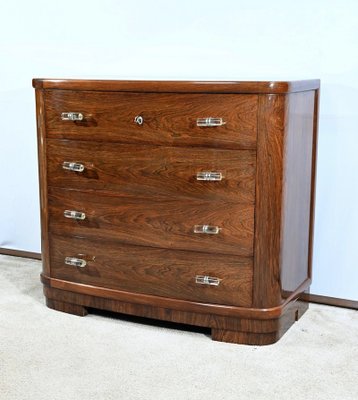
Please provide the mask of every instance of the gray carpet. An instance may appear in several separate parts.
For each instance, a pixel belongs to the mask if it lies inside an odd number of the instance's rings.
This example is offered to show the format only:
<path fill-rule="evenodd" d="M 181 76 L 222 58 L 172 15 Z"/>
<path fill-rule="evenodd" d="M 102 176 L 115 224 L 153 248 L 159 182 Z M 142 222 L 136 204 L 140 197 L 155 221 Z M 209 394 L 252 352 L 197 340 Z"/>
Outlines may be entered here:
<path fill-rule="evenodd" d="M 0 255 L 0 400 L 43 400 L 71 399 L 80 400 L 142 399 L 169 400 L 253 399 L 358 400 L 357 380 L 358 372 L 358 316 L 356 311 L 312 304 L 309 310 L 277 344 L 263 347 L 236 345 L 214 342 L 205 333 L 178 329 L 123 319 L 92 315 L 82 318 L 54 311 L 45 307 L 39 276 L 41 262 Z"/>

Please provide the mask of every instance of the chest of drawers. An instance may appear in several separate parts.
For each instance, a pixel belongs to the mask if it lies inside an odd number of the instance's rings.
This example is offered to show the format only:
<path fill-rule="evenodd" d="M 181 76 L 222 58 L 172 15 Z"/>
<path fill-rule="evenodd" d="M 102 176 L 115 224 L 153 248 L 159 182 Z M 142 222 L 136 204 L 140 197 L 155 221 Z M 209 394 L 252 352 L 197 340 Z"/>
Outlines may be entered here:
<path fill-rule="evenodd" d="M 43 271 L 42 278 L 47 304 L 50 308 L 83 316 L 92 308 L 211 328 L 213 340 L 250 344 L 267 344 L 275 342 L 307 310 L 307 304 L 300 300 L 302 293 L 309 290 L 311 271 L 319 81 L 271 82 L 192 82 L 61 80 L 33 79 L 36 92 L 41 206 Z"/>

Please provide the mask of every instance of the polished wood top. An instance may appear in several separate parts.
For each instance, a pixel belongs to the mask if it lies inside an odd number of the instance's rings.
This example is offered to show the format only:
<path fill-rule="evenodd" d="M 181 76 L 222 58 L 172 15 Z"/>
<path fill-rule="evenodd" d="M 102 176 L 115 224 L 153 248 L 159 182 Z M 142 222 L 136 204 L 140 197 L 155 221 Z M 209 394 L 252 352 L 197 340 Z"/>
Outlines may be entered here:
<path fill-rule="evenodd" d="M 140 92 L 164 92 L 169 93 L 173 92 L 192 93 L 248 93 L 279 94 L 314 90 L 320 87 L 320 79 L 289 81 L 154 81 L 146 80 L 142 81 L 136 80 L 106 80 L 50 79 L 33 79 L 32 83 L 34 88 L 39 89 L 83 90 L 98 91 L 117 91 Z"/>

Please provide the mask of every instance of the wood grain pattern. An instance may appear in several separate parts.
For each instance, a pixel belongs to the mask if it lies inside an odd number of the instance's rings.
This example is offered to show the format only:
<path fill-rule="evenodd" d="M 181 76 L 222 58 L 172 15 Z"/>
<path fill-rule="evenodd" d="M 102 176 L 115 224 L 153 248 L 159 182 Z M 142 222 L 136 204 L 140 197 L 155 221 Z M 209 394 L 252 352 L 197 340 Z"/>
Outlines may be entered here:
<path fill-rule="evenodd" d="M 253 205 L 244 205 L 217 201 L 189 200 L 166 200 L 147 197 L 139 197 L 100 195 L 95 192 L 89 192 L 49 188 L 49 201 L 50 231 L 62 234 L 84 236 L 100 239 L 118 240 L 124 243 L 158 247 L 247 256 L 251 256 L 253 249 L 253 217 L 254 209 Z M 219 234 L 199 234 L 193 233 L 194 225 L 206 225 L 220 226 L 221 230 Z M 78 221 L 63 217 L 64 210 L 74 210 L 86 213 L 86 220 Z"/>
<path fill-rule="evenodd" d="M 51 236 L 51 276 L 59 279 L 91 285 L 129 291 L 189 300 L 241 306 L 251 306 L 252 286 L 252 260 L 231 256 L 223 256 L 210 254 L 149 248 L 138 246 L 131 246 L 115 243 L 100 242 L 74 237 Z M 221 279 L 219 286 L 202 285 L 195 282 L 196 275 L 206 275 Z M 77 257 L 87 260 L 87 265 L 81 269 L 64 264 L 65 257 Z"/>
<path fill-rule="evenodd" d="M 300 301 L 296 301 L 291 303 L 282 316 L 276 320 L 275 320 L 277 328 L 275 331 L 265 332 L 244 331 L 240 330 L 220 329 L 212 329 L 212 338 L 213 340 L 231 343 L 242 343 L 252 345 L 265 345 L 272 344 L 278 341 L 289 328 L 305 313 L 308 308 L 308 303 Z"/>
<path fill-rule="evenodd" d="M 41 274 L 41 281 L 45 286 L 82 295 L 89 295 L 105 299 L 112 299 L 121 302 L 128 302 L 132 304 L 144 305 L 194 313 L 201 313 L 219 315 L 224 317 L 241 318 L 264 320 L 279 318 L 285 313 L 292 303 L 296 301 L 300 295 L 309 285 L 309 281 L 303 285 L 280 305 L 272 308 L 257 308 L 208 303 L 188 300 L 174 299 L 170 297 L 159 296 L 102 287 L 73 282 L 50 277 Z M 77 303 L 71 301 L 69 303 Z"/>
<path fill-rule="evenodd" d="M 192 146 L 202 146 L 224 148 L 256 148 L 257 96 L 253 95 L 224 95 L 180 94 L 83 92 L 53 90 L 45 92 L 47 135 L 52 138 L 59 138 L 130 143 L 142 143 L 159 145 Z M 208 117 L 220 117 L 226 122 L 224 126 L 210 127 L 196 127 L 196 119 Z M 83 121 L 62 121 L 60 117 L 62 112 L 81 112 L 85 117 Z M 137 125 L 133 119 L 140 114 L 144 119 L 143 125 Z"/>
<path fill-rule="evenodd" d="M 41 190 L 44 263 L 43 284 L 48 307 L 82 316 L 94 308 L 195 325 L 211 327 L 213 339 L 235 343 L 266 344 L 275 342 L 307 309 L 308 305 L 296 300 L 310 287 L 314 212 L 314 187 L 316 155 L 319 81 L 275 82 L 178 82 L 38 80 L 32 81 L 37 90 L 37 108 Z M 198 169 L 223 171 L 224 180 L 220 182 L 196 182 L 195 176 Z M 222 127 L 202 128 L 196 126 L 196 118 L 221 117 L 227 122 Z M 222 278 L 219 286 L 196 286 L 193 274 Z M 86 258 L 88 265 L 82 269 L 64 265 L 63 258 L 70 255 Z M 213 225 L 222 228 L 218 235 L 194 234 L 193 225 Z M 84 173 L 72 173 L 61 168 L 63 160 L 85 163 Z M 82 112 L 86 116 L 82 122 L 61 121 L 61 112 Z M 86 220 L 77 221 L 63 217 L 64 209 L 86 212 Z M 136 114 L 144 117 L 144 125 L 134 124 Z"/>
<path fill-rule="evenodd" d="M 258 140 L 256 188 L 256 207 L 254 281 L 254 304 L 260 307 L 272 307 L 279 304 L 309 278 L 309 252 L 312 185 L 311 186 L 314 131 L 314 91 L 284 95 L 272 95 L 260 97 L 259 105 Z"/>
<path fill-rule="evenodd" d="M 47 187 L 47 166 L 46 143 L 46 127 L 45 129 L 46 122 L 44 98 L 43 91 L 41 90 L 35 90 L 36 100 L 36 112 L 37 134 L 38 158 L 39 162 L 38 166 L 39 170 L 40 205 L 41 211 L 41 246 L 42 258 L 43 272 L 48 274 L 50 273 L 49 258 L 48 222 L 48 210 Z"/>
<path fill-rule="evenodd" d="M 276 342 L 294 322 L 302 316 L 308 307 L 307 303 L 296 301 L 289 304 L 286 308 L 282 308 L 281 312 L 278 317 L 262 319 L 216 315 L 214 310 L 219 309 L 217 305 L 212 305 L 212 311 L 207 313 L 186 311 L 178 309 L 173 309 L 168 307 L 154 306 L 150 304 L 141 304 L 119 301 L 109 298 L 102 298 L 97 296 L 75 293 L 69 291 L 52 288 L 46 285 L 44 291 L 46 298 L 62 303 L 68 304 L 81 305 L 85 310 L 94 308 L 132 315 L 139 316 L 173 322 L 213 328 L 211 330 L 213 340 L 256 345 L 264 345 Z M 47 302 L 48 307 L 52 307 L 52 302 Z"/>
<path fill-rule="evenodd" d="M 81 90 L 101 91 L 140 92 L 179 93 L 225 93 L 232 94 L 236 93 L 259 94 L 277 94 L 297 92 L 318 89 L 320 85 L 319 79 L 290 81 L 167 81 L 163 80 L 159 81 L 107 80 L 87 80 L 65 79 L 33 79 L 33 87 L 44 89 Z"/>
<path fill-rule="evenodd" d="M 310 302 L 320 304 L 353 309 L 358 309 L 358 301 L 350 300 L 341 298 L 337 298 L 326 296 L 319 295 L 312 293 L 304 293 L 299 297 L 303 300 L 308 303 Z M 21 250 L 17 250 L 4 248 L 0 248 L 0 254 L 12 256 L 17 257 L 34 259 L 38 260 L 42 260 L 41 253 L 35 253 Z"/>
<path fill-rule="evenodd" d="M 281 273 L 281 293 L 293 292 L 304 280 L 308 278 L 309 238 L 311 195 L 312 188 L 311 183 L 313 147 L 314 103 L 315 94 L 313 90 L 301 93 L 294 93 L 287 96 L 287 106 L 286 111 L 288 115 L 284 133 L 283 178 L 281 241 L 280 267 Z"/>
<path fill-rule="evenodd" d="M 258 138 L 256 180 L 255 238 L 254 257 L 254 285 L 253 302 L 254 306 L 259 308 L 274 307 L 281 303 L 280 266 L 281 222 L 283 169 L 283 149 L 285 122 L 286 95 L 261 95 L 259 101 Z"/>
<path fill-rule="evenodd" d="M 66 302 L 55 300 L 50 298 L 46 298 L 46 306 L 55 310 L 79 316 L 85 316 L 88 314 L 88 310 L 84 307 L 81 305 Z"/>
<path fill-rule="evenodd" d="M 113 143 L 88 142 L 48 139 L 47 144 L 48 166 L 48 182 L 49 186 L 77 189 L 104 190 L 125 194 L 163 196 L 174 198 L 185 197 L 213 200 L 223 200 L 253 204 L 255 192 L 255 174 L 256 152 L 251 150 L 244 150 L 238 151 L 200 148 L 183 148 L 158 146 L 143 146 Z M 196 174 L 203 171 L 214 171 L 223 173 L 223 180 L 215 182 L 201 181 L 196 181 Z M 82 174 L 62 169 L 63 161 L 73 161 L 81 163 L 86 167 Z"/>

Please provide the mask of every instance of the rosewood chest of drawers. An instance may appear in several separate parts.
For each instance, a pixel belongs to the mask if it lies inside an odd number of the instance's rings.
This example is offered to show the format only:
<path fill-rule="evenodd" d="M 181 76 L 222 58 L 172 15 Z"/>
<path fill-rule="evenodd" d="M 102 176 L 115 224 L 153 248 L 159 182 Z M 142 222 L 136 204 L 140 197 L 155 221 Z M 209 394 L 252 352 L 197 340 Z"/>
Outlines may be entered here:
<path fill-rule="evenodd" d="M 311 271 L 319 81 L 269 82 L 197 82 L 61 80 L 34 79 L 36 94 L 42 222 L 43 285 L 48 307 L 82 316 L 94 308 L 211 328 L 213 340 L 250 344 L 268 344 L 277 341 L 308 307 L 300 298 L 309 290 Z"/>

